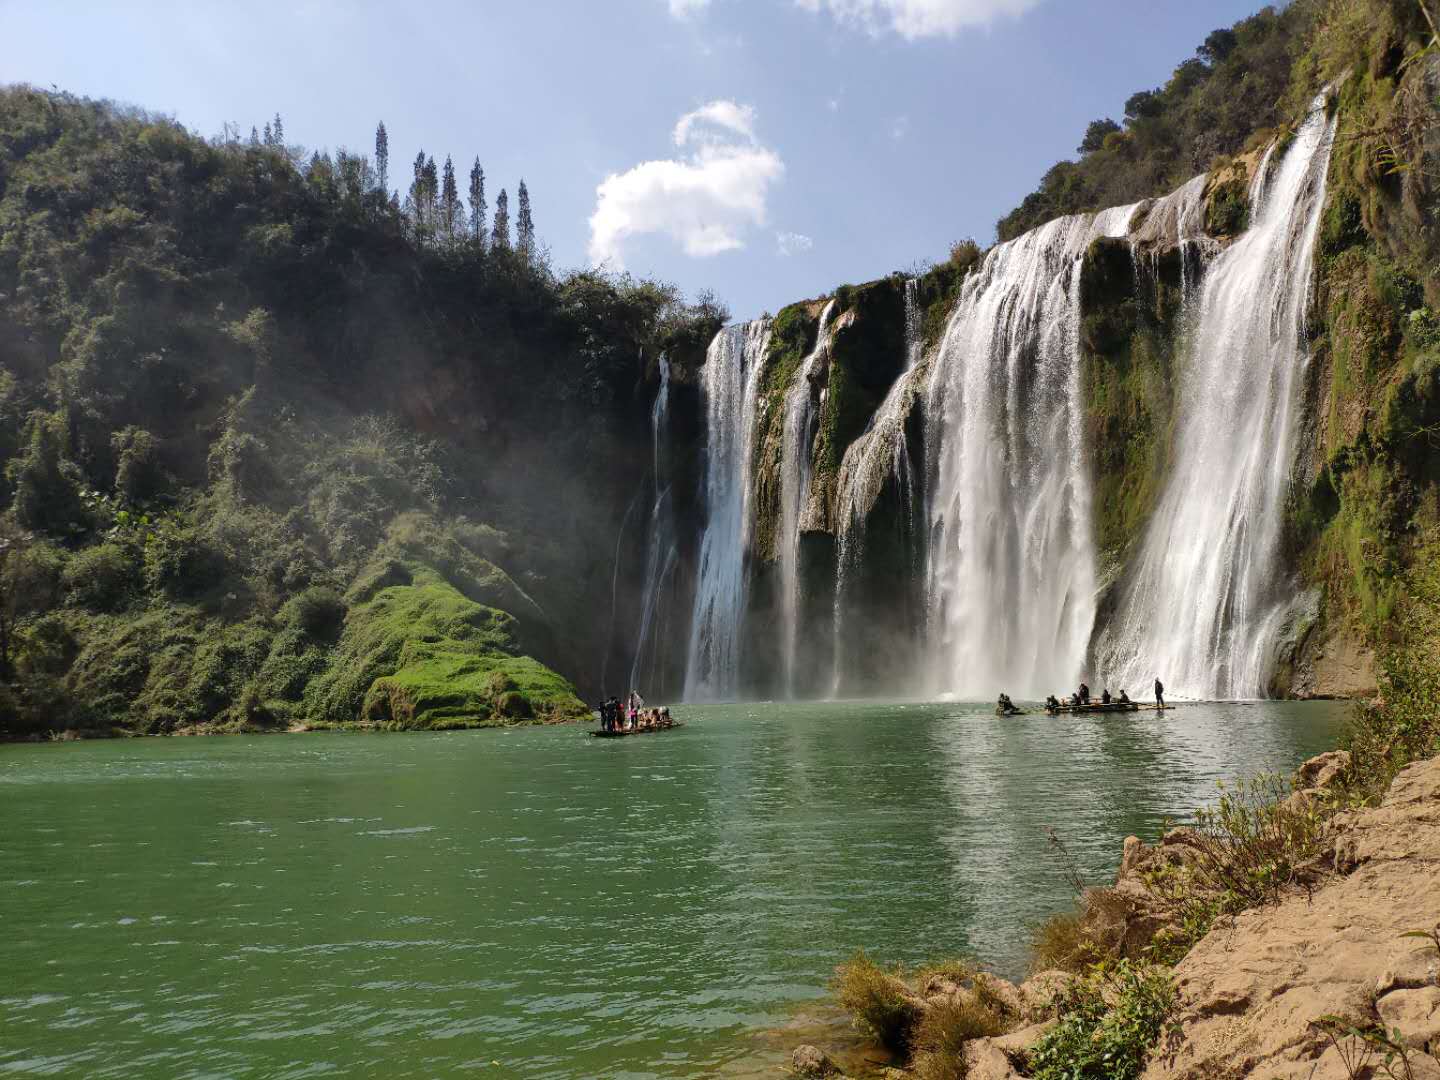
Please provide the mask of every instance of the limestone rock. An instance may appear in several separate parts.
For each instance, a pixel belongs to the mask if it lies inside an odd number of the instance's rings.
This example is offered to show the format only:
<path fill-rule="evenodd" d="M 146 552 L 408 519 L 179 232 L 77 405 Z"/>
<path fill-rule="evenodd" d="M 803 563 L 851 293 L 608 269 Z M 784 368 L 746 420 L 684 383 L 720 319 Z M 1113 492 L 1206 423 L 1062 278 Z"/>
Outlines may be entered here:
<path fill-rule="evenodd" d="M 791 1059 L 792 1072 L 797 1076 L 816 1079 L 840 1076 L 840 1070 L 826 1053 L 817 1047 L 809 1044 L 804 1044 L 794 1049 Z"/>
<path fill-rule="evenodd" d="M 1143 1075 L 1146 1080 L 1349 1080 L 1341 1058 L 1310 1022 L 1326 1015 L 1343 1016 L 1360 1025 L 1381 1022 L 1400 1029 L 1408 1042 L 1435 1037 L 1440 989 L 1426 982 L 1435 946 L 1404 934 L 1440 925 L 1440 759 L 1415 764 L 1402 771 L 1379 806 L 1344 816 L 1337 838 L 1337 862 L 1354 869 L 1347 877 L 1329 877 L 1307 894 L 1297 891 L 1279 903 L 1243 913 L 1216 926 L 1176 968 L 1177 1011 L 1182 1037 L 1169 1056 L 1156 1056 Z M 1412 1075 L 1440 1077 L 1440 1067 L 1429 1054 L 1411 1052 Z"/>
<path fill-rule="evenodd" d="M 1396 990 L 1378 999 L 1375 1005 L 1380 1018 L 1387 1031 L 1398 1030 L 1405 1044 L 1415 1048 L 1440 1050 L 1440 986 L 1432 985 L 1420 988 Z"/>
<path fill-rule="evenodd" d="M 971 1041 L 964 1047 L 967 1067 L 965 1072 L 966 1080 L 1020 1080 L 1021 1075 L 1015 1068 L 1010 1059 L 995 1043 L 993 1039 L 984 1038 Z"/>
<path fill-rule="evenodd" d="M 1302 764 L 1296 772 L 1296 786 L 1301 789 L 1325 789 L 1335 784 L 1348 772 L 1351 766 L 1351 753 L 1341 750 L 1328 752 L 1311 758 Z"/>

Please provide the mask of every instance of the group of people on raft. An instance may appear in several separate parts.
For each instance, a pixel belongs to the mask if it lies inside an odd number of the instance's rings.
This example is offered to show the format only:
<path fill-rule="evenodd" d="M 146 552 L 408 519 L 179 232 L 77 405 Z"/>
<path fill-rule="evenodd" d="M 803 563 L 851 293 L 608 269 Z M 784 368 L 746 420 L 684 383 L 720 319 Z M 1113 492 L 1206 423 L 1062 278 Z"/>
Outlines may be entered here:
<path fill-rule="evenodd" d="M 1077 706 L 1106 705 L 1116 704 L 1127 705 L 1133 704 L 1126 690 L 1122 689 L 1117 697 L 1113 697 L 1106 687 L 1098 700 L 1094 700 L 1088 685 L 1082 681 L 1075 693 L 1070 697 L 1061 699 L 1052 694 L 1045 699 L 1046 710 L 1053 713 L 1062 708 L 1072 708 Z M 997 715 L 1017 715 L 1023 712 L 1013 702 L 1008 694 L 1000 693 L 997 705 Z M 1164 708 L 1164 685 L 1158 677 L 1154 682 L 1155 701 L 1158 708 Z"/>
<path fill-rule="evenodd" d="M 623 701 L 612 696 L 601 704 L 600 710 L 601 730 L 607 732 L 631 732 L 657 730 L 674 726 L 669 707 L 648 708 L 638 691 L 632 690 Z"/>

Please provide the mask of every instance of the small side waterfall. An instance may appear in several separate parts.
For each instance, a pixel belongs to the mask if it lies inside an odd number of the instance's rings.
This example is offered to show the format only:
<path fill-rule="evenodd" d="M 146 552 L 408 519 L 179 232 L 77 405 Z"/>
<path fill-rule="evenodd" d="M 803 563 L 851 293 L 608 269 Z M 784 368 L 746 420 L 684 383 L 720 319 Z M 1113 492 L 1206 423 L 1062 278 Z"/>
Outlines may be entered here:
<path fill-rule="evenodd" d="M 1335 121 L 1327 117 L 1322 94 L 1292 144 L 1277 161 L 1268 153 L 1251 186 L 1251 228 L 1214 260 L 1201 284 L 1178 406 L 1179 423 L 1173 472 L 1146 534 L 1139 560 L 1126 582 L 1116 618 L 1097 643 L 1096 658 L 1110 686 L 1146 687 L 1157 672 L 1177 695 L 1206 697 L 1252 697 L 1264 694 L 1270 676 L 1274 638 L 1293 599 L 1293 586 L 1282 573 L 1279 547 L 1284 508 L 1296 456 L 1300 406 L 1299 383 L 1308 359 L 1302 333 L 1311 290 L 1314 249 L 1323 203 Z"/>
<path fill-rule="evenodd" d="M 826 362 L 831 342 L 831 322 L 836 303 L 832 298 L 821 313 L 815 347 L 797 369 L 785 396 L 782 436 L 779 555 L 784 650 L 784 673 L 787 696 L 794 697 L 800 616 L 800 539 L 802 519 L 811 494 L 814 442 L 822 404 L 814 386 L 818 369 Z"/>
<path fill-rule="evenodd" d="M 916 279 L 905 281 L 905 366 L 860 437 L 847 448 L 836 477 L 836 578 L 833 607 L 833 647 L 832 696 L 844 692 L 845 653 L 847 638 L 846 611 L 849 598 L 846 585 L 865 556 L 865 519 L 884 489 L 891 484 L 899 494 L 902 520 L 897 522 L 916 554 L 918 482 L 907 439 L 906 422 L 921 390 L 924 372 L 919 368 L 921 341 Z"/>
<path fill-rule="evenodd" d="M 1096 579 L 1078 358 L 1080 265 L 1091 239 L 1126 235 L 1137 206 L 1058 219 L 994 249 L 966 282 L 947 327 L 929 377 L 927 415 L 938 436 L 929 493 L 929 563 L 931 676 L 934 690 L 988 698 L 999 689 L 1034 697 L 1074 683 L 1084 661 L 1094 620 Z"/>
<path fill-rule="evenodd" d="M 770 320 L 763 319 L 723 329 L 710 344 L 701 374 L 707 426 L 707 456 L 705 490 L 708 519 L 701 546 L 687 659 L 685 697 L 691 701 L 732 700 L 738 693 L 739 637 L 745 602 L 745 556 L 750 529 L 751 471 L 759 380 L 770 341 Z"/>
<path fill-rule="evenodd" d="M 657 639 L 656 619 L 664 598 L 666 586 L 676 564 L 678 549 L 670 486 L 666 481 L 669 444 L 668 417 L 670 373 L 668 357 L 663 352 L 658 361 L 660 384 L 652 409 L 653 496 L 646 534 L 646 563 L 638 626 L 628 688 L 639 688 L 643 681 L 647 693 L 663 695 L 665 690 L 657 681 L 661 655 L 660 643 Z"/>

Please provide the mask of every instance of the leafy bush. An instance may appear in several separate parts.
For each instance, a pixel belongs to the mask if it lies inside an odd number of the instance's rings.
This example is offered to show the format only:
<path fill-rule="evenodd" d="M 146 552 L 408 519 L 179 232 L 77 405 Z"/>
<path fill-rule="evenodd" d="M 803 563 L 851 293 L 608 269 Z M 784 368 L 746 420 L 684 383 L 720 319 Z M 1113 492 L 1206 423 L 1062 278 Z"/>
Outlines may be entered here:
<path fill-rule="evenodd" d="M 1203 885 L 1227 898 L 1227 905 L 1240 909 L 1279 899 L 1282 891 L 1295 882 L 1298 867 L 1319 852 L 1321 844 L 1324 816 L 1321 807 L 1310 801 L 1292 802 L 1292 782 L 1277 774 L 1262 774 L 1254 778 L 1240 780 L 1231 787 L 1221 784 L 1221 796 L 1215 805 L 1202 808 L 1195 814 L 1196 846 L 1195 874 Z"/>
<path fill-rule="evenodd" d="M 1169 972 L 1122 961 L 1112 965 L 1100 965 L 1061 994 L 1056 1003 L 1060 1014 L 1057 1024 L 1041 1037 L 1029 1054 L 1029 1075 L 1036 1080 L 1133 1080 L 1143 1070 L 1147 1057 L 1161 1035 L 1175 1002 L 1175 990 Z"/>
<path fill-rule="evenodd" d="M 886 971 L 860 951 L 849 961 L 838 968 L 832 987 L 841 1006 L 850 1013 L 859 1027 L 883 1045 L 897 1051 L 905 1051 L 910 1047 L 913 1031 L 920 1018 L 920 1012 L 914 999 L 907 993 L 899 974 Z"/>
<path fill-rule="evenodd" d="M 104 543 L 81 551 L 72 557 L 63 568 L 62 581 L 65 592 L 73 603 L 95 612 L 111 612 L 124 608 L 138 588 L 140 576 L 138 567 L 131 551 L 117 543 Z"/>
<path fill-rule="evenodd" d="M 83 478 L 77 466 L 68 459 L 69 439 L 64 417 L 60 415 L 37 413 L 30 420 L 26 451 L 8 463 L 5 470 L 14 491 L 13 508 L 16 520 L 22 527 L 54 536 L 69 536 L 84 531 L 90 519 L 81 497 Z"/>
<path fill-rule="evenodd" d="M 320 585 L 307 589 L 287 602 L 280 614 L 281 625 L 297 628 L 310 638 L 322 641 L 332 641 L 338 636 L 347 611 L 345 601 L 332 589 Z"/>

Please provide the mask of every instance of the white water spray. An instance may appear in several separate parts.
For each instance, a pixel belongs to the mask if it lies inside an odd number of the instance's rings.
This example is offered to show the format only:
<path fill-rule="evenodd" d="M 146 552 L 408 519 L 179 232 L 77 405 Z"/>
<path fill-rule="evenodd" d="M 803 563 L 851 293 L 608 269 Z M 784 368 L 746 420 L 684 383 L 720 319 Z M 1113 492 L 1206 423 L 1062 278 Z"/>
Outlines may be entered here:
<path fill-rule="evenodd" d="M 652 504 L 646 532 L 646 563 L 639 619 L 629 684 L 632 689 L 640 687 L 644 674 L 647 693 L 664 691 L 657 683 L 662 651 L 656 633 L 657 614 L 663 603 L 667 584 L 676 564 L 678 549 L 670 486 L 665 478 L 668 455 L 668 419 L 670 368 L 667 355 L 662 354 L 659 359 L 660 385 L 651 411 L 653 472 Z"/>
<path fill-rule="evenodd" d="M 780 470 L 780 532 L 778 544 L 786 696 L 794 697 L 798 647 L 801 598 L 800 577 L 800 543 L 801 529 L 811 494 L 814 443 L 821 409 L 820 395 L 814 385 L 818 373 L 827 362 L 831 341 L 831 321 L 836 304 L 832 298 L 825 306 L 820 316 L 815 347 L 797 369 L 784 400 Z"/>
<path fill-rule="evenodd" d="M 1301 376 L 1309 358 L 1301 336 L 1311 291 L 1313 258 L 1334 131 L 1321 96 L 1290 147 L 1277 162 L 1268 154 L 1252 185 L 1252 221 L 1249 230 L 1213 261 L 1199 290 L 1194 333 L 1178 398 L 1179 424 L 1173 472 L 1148 529 L 1138 564 L 1125 585 L 1117 617 L 1097 644 L 1097 658 L 1110 686 L 1146 686 L 1157 673 L 1177 695 L 1232 698 L 1264 695 L 1271 672 L 1274 639 L 1295 594 L 1281 564 L 1279 538 L 1297 450 Z"/>
<path fill-rule="evenodd" d="M 708 440 L 705 490 L 708 521 L 702 542 L 687 659 L 685 696 L 688 701 L 732 700 L 738 693 L 740 632 L 745 602 L 745 558 L 750 532 L 751 475 L 758 387 L 771 335 L 771 321 L 764 319 L 723 329 L 710 344 L 702 371 L 702 390 L 705 402 Z"/>
<path fill-rule="evenodd" d="M 1125 235 L 1136 206 L 1058 219 L 992 250 L 965 284 L 929 376 L 927 415 L 939 438 L 930 495 L 929 586 L 932 690 L 986 698 L 1000 689 L 1035 697 L 1073 683 L 1081 670 L 1094 621 L 1096 577 L 1078 362 L 1080 265 L 1092 239 Z"/>

